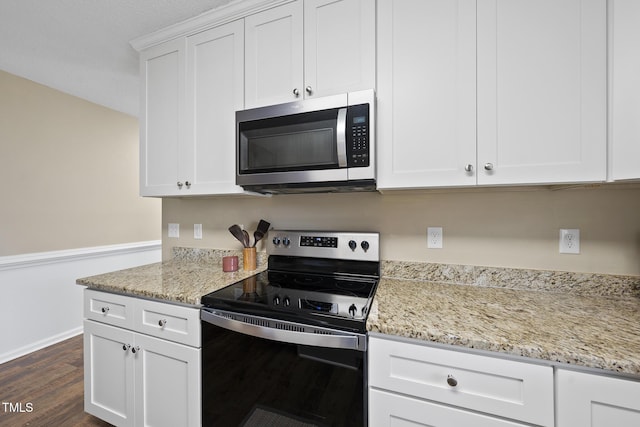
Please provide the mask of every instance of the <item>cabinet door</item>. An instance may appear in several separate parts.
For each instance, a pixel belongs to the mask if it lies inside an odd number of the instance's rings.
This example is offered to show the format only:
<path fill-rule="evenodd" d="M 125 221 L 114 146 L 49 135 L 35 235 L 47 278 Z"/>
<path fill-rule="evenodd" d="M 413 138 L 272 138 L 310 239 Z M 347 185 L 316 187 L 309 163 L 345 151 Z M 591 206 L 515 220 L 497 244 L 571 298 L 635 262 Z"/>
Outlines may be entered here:
<path fill-rule="evenodd" d="M 140 144 L 140 193 L 144 196 L 172 195 L 187 191 L 187 187 L 178 188 L 177 182 L 192 179 L 191 177 L 182 177 L 179 167 L 182 156 L 180 144 L 182 139 L 180 117 L 183 111 L 184 89 L 184 39 L 182 38 L 148 49 L 141 53 L 141 87 Z"/>
<path fill-rule="evenodd" d="M 556 393 L 557 397 L 556 422 L 556 427 L 581 427 L 585 426 L 598 427 L 614 426 L 619 427 L 636 427 L 640 425 L 640 382 L 591 374 L 558 369 L 556 373 Z"/>
<path fill-rule="evenodd" d="M 478 184 L 509 184 L 602 181 L 606 178 L 606 0 L 478 0 L 477 22 L 478 140 Z"/>
<path fill-rule="evenodd" d="M 84 320 L 84 407 L 85 411 L 112 424 L 120 426 L 134 426 L 134 393 L 133 358 L 129 347 L 133 342 L 134 336 L 132 332 L 92 321 Z"/>
<path fill-rule="evenodd" d="M 167 427 L 181 426 L 188 427 L 199 427 L 201 423 L 201 405 L 200 350 L 182 345 L 154 338 L 140 334 L 136 334 L 136 368 L 135 373 L 136 395 L 135 399 L 137 403 L 136 414 L 136 425 L 142 426 Z"/>
<path fill-rule="evenodd" d="M 506 427 L 525 426 L 525 424 L 491 417 L 429 402 L 398 395 L 378 390 L 371 390 L 369 394 L 369 427 L 416 427 L 420 426 L 429 427 L 456 427 L 463 426 L 486 427 Z"/>
<path fill-rule="evenodd" d="M 476 28 L 476 0 L 405 0 L 401 1 L 379 0 L 378 5 L 378 88 L 377 92 L 378 122 L 378 189 L 475 185 L 476 141 L 476 50 L 475 46 Z M 469 164 L 471 171 L 464 171 Z"/>
<path fill-rule="evenodd" d="M 611 179 L 615 180 L 636 179 L 640 178 L 640 56 L 640 3 L 636 0 L 612 0 L 610 4 L 610 92 L 610 129 Z"/>
<path fill-rule="evenodd" d="M 323 96 L 375 88 L 375 0 L 304 0 L 304 76 L 305 96 Z"/>
<path fill-rule="evenodd" d="M 249 108 L 292 101 L 303 98 L 303 9 L 302 0 L 293 2 L 252 15 L 245 18 L 245 107 Z M 298 93 L 297 97 L 294 92 Z"/>
<path fill-rule="evenodd" d="M 186 133 L 189 144 L 185 144 L 182 154 L 188 158 L 188 163 L 192 170 L 188 175 L 192 178 L 190 194 L 225 194 L 242 192 L 242 188 L 235 185 L 235 111 L 244 108 L 244 23 L 240 20 L 195 35 L 187 38 L 187 76 Z"/>

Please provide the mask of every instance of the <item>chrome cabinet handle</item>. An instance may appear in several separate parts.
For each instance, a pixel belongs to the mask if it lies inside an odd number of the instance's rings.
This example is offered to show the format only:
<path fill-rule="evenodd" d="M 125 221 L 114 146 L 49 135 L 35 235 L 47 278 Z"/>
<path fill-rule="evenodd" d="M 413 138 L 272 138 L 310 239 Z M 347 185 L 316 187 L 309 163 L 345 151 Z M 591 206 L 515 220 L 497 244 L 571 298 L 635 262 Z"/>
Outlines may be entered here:
<path fill-rule="evenodd" d="M 468 172 L 472 172 L 473 170 L 473 165 L 471 164 L 467 164 L 464 168 L 465 171 Z"/>
<path fill-rule="evenodd" d="M 131 346 L 128 344 L 123 344 L 122 348 L 125 352 L 129 350 Z"/>
<path fill-rule="evenodd" d="M 101 311 L 103 314 L 107 314 L 109 310 L 109 307 L 107 306 L 104 307 L 103 308 L 102 306 Z"/>
<path fill-rule="evenodd" d="M 166 325 L 167 321 L 166 319 L 162 319 L 158 321 L 158 325 L 161 327 L 164 327 Z"/>
<path fill-rule="evenodd" d="M 134 354 L 138 352 L 140 349 L 140 347 L 138 346 L 131 348 L 131 352 Z"/>
<path fill-rule="evenodd" d="M 484 169 L 488 171 L 489 171 L 493 170 L 494 166 L 492 163 L 487 163 L 484 165 Z"/>
<path fill-rule="evenodd" d="M 299 90 L 296 88 L 294 88 L 293 91 L 292 91 L 295 97 L 298 97 L 300 94 Z"/>
<path fill-rule="evenodd" d="M 448 375 L 447 378 L 447 384 L 452 387 L 456 387 L 458 383 L 458 381 L 452 375 Z"/>
<path fill-rule="evenodd" d="M 185 185 L 187 188 L 188 189 L 190 188 L 191 184 L 189 181 L 185 181 Z"/>
<path fill-rule="evenodd" d="M 178 188 L 181 189 L 182 189 L 183 185 L 183 183 L 179 181 L 177 183 Z"/>
<path fill-rule="evenodd" d="M 313 91 L 311 86 L 306 86 L 305 89 L 306 93 L 310 95 L 314 92 Z"/>

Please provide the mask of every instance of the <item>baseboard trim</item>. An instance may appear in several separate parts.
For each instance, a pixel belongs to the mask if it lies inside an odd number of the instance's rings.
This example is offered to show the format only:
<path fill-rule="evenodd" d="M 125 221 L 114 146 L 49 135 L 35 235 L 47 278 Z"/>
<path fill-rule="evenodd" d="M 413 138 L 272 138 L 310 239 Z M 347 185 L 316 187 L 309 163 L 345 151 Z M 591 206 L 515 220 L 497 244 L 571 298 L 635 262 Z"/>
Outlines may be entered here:
<path fill-rule="evenodd" d="M 83 327 L 78 327 L 33 343 L 14 350 L 14 351 L 0 355 L 0 364 L 4 363 L 23 356 L 33 352 L 63 341 L 70 338 L 74 337 L 83 333 Z"/>

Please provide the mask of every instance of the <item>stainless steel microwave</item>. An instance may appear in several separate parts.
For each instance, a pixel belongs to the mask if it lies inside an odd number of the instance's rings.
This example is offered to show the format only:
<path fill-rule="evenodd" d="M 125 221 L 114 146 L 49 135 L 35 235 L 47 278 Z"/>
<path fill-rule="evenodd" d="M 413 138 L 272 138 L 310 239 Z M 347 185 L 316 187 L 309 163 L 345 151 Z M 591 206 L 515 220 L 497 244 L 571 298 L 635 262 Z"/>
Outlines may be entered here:
<path fill-rule="evenodd" d="M 236 112 L 236 151 L 237 155 L 236 174 L 236 183 L 247 190 L 262 193 L 281 193 L 367 191 L 375 190 L 375 95 L 373 90 L 362 91 L 245 110 Z"/>

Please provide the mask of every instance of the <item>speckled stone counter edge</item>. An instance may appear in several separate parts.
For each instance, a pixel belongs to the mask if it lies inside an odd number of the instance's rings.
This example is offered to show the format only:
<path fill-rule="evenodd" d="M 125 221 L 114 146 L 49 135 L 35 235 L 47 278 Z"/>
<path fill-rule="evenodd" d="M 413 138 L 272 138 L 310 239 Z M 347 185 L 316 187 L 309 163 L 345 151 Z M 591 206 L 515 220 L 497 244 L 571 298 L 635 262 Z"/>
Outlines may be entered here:
<path fill-rule="evenodd" d="M 538 270 L 462 265 L 396 261 L 381 261 L 381 276 L 406 280 L 427 281 L 450 284 L 480 286 L 527 290 L 533 290 L 568 293 L 585 296 L 604 296 L 640 298 L 640 276 L 630 276 Z"/>

